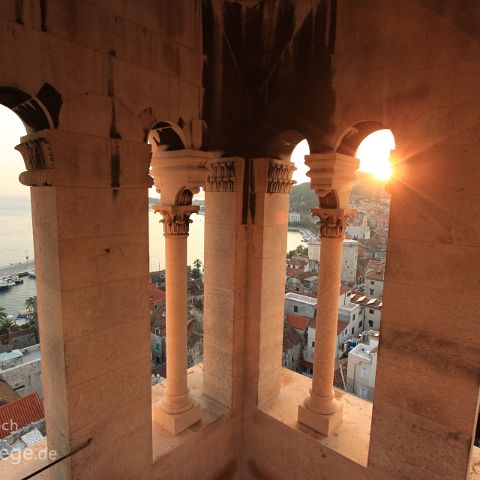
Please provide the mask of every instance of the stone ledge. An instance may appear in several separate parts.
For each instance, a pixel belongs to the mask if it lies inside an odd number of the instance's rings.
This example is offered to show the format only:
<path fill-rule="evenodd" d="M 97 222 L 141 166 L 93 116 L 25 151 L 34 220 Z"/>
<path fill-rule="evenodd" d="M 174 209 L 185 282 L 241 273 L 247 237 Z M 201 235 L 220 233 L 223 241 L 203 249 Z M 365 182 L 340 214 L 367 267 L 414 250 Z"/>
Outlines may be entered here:
<path fill-rule="evenodd" d="M 367 466 L 373 404 L 347 393 L 343 394 L 343 421 L 328 438 L 310 428 L 298 422 L 298 408 L 308 394 L 311 386 L 311 379 L 287 369 L 282 369 L 282 386 L 279 395 L 273 401 L 258 407 L 261 411 L 280 422 L 308 436 L 313 440 L 343 456 L 365 467 Z"/>
<path fill-rule="evenodd" d="M 49 463 L 48 459 L 39 454 L 39 452 L 47 448 L 47 441 L 43 440 L 37 444 L 30 447 L 28 447 L 31 457 L 27 458 L 24 457 L 25 453 L 22 454 L 22 458 L 18 459 L 17 455 L 8 457 L 0 461 L 0 478 L 3 480 L 17 480 L 26 477 Z M 50 477 L 48 470 L 35 476 L 35 480 L 46 480 Z"/>
<path fill-rule="evenodd" d="M 153 452 L 153 461 L 156 462 L 165 455 L 183 444 L 197 436 L 209 425 L 216 421 L 227 413 L 229 409 L 208 396 L 203 394 L 203 364 L 201 363 L 188 369 L 188 384 L 192 398 L 201 406 L 201 420 L 174 437 L 158 424 L 153 421 L 153 406 L 162 399 L 165 391 L 165 384 L 162 382 L 152 387 L 152 430 Z"/>

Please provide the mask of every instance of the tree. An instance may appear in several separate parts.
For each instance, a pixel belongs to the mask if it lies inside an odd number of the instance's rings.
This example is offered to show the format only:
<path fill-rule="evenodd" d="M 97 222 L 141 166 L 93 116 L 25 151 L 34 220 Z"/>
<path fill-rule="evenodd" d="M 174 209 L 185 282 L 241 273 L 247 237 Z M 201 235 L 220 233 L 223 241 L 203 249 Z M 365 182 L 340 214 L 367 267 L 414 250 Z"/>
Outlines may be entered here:
<path fill-rule="evenodd" d="M 295 250 L 292 250 L 287 253 L 287 257 L 288 259 L 292 259 L 297 256 L 307 256 L 308 254 L 308 248 L 301 245 L 298 245 Z"/>
<path fill-rule="evenodd" d="M 29 311 L 33 311 L 35 308 L 37 297 L 35 296 L 33 297 L 28 297 L 25 301 L 25 306 Z"/>
<path fill-rule="evenodd" d="M 202 262 L 198 259 L 197 259 L 193 262 L 194 268 L 192 271 L 192 277 L 195 279 L 197 279 L 201 277 L 201 273 L 200 268 L 201 270 Z"/>
<path fill-rule="evenodd" d="M 13 321 L 5 317 L 6 318 L 1 319 L 0 322 L 0 335 L 8 334 L 11 330 L 15 330 L 16 325 Z"/>
<path fill-rule="evenodd" d="M 199 270 L 201 268 L 202 264 L 202 261 L 201 263 L 200 259 L 196 259 L 193 263 L 194 267 Z"/>
<path fill-rule="evenodd" d="M 7 320 L 7 314 L 5 308 L 0 306 L 0 322 Z"/>

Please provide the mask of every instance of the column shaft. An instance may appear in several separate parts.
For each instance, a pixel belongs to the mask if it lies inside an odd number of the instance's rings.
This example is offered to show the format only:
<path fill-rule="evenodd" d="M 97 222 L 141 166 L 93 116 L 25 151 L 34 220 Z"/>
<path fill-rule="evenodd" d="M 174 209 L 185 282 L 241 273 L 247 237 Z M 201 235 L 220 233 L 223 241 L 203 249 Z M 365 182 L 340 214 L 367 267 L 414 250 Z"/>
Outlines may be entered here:
<path fill-rule="evenodd" d="M 173 235 L 165 234 L 166 274 L 166 310 L 167 314 L 166 331 L 167 361 L 167 378 L 165 398 L 162 407 L 167 413 L 179 413 L 187 410 L 193 405 L 188 396 L 187 377 L 187 259 L 187 235 Z"/>
<path fill-rule="evenodd" d="M 319 283 L 317 301 L 315 347 L 314 352 L 314 369 L 311 394 L 308 405 L 311 409 L 322 414 L 331 414 L 337 409 L 333 387 L 333 383 L 335 363 L 338 314 L 338 300 L 341 271 L 342 249 L 342 237 L 335 238 L 323 237 L 321 241 Z"/>

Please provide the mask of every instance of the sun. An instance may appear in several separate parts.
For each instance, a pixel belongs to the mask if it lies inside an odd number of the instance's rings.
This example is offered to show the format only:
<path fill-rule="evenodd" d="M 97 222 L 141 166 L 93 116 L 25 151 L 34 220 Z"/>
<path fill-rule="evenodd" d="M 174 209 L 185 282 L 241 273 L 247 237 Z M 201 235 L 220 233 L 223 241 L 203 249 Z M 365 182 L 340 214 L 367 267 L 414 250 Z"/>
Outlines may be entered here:
<path fill-rule="evenodd" d="M 392 131 L 387 129 L 383 129 L 374 132 L 366 137 L 361 143 L 357 149 L 356 156 L 360 161 L 359 171 L 370 173 L 379 181 L 385 181 L 389 180 L 392 174 L 392 169 L 390 161 L 390 152 L 395 149 L 395 140 Z"/>

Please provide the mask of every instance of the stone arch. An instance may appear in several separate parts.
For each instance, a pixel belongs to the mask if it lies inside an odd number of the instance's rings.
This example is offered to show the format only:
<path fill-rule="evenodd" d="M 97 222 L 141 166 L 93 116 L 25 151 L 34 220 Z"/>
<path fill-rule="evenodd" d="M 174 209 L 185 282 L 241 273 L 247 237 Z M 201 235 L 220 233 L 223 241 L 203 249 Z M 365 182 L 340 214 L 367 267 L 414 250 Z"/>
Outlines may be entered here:
<path fill-rule="evenodd" d="M 339 153 L 350 156 L 355 156 L 355 153 L 361 143 L 367 136 L 376 131 L 388 128 L 379 122 L 375 121 L 370 121 L 362 121 L 355 124 L 346 129 L 341 135 L 336 147 L 336 152 Z"/>
<path fill-rule="evenodd" d="M 162 146 L 167 151 L 172 151 L 185 149 L 187 144 L 184 132 L 178 124 L 168 121 L 157 121 L 151 128 L 147 136 L 147 142 L 158 147 Z"/>
<path fill-rule="evenodd" d="M 285 159 L 289 159 L 292 152 L 297 144 L 303 140 L 307 139 L 305 135 L 295 130 L 286 130 L 276 135 L 270 143 L 268 144 L 266 152 L 267 156 L 270 156 L 274 158 Z"/>
<path fill-rule="evenodd" d="M 45 82 L 38 92 L 34 95 L 15 87 L 9 86 L 0 86 L 0 103 L 9 108 L 18 115 L 26 127 L 28 133 L 45 129 L 54 129 L 58 128 L 60 111 L 63 103 L 61 95 L 53 86 Z"/>

